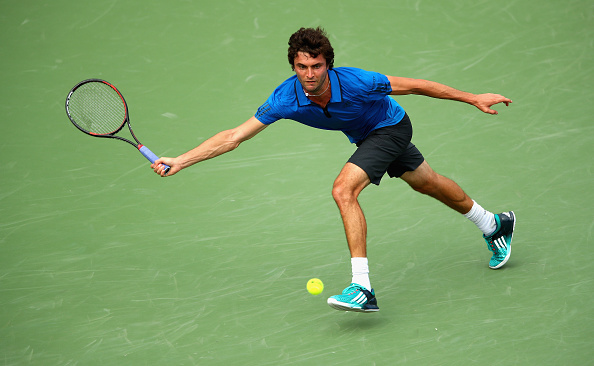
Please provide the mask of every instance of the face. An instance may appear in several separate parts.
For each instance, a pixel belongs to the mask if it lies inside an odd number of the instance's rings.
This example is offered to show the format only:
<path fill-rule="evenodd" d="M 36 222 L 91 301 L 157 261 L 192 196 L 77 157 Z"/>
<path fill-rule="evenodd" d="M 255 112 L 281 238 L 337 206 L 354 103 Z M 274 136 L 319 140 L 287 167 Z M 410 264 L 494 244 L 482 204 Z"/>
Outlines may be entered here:
<path fill-rule="evenodd" d="M 294 67 L 297 77 L 305 91 L 310 94 L 319 94 L 326 86 L 327 75 L 328 67 L 325 58 L 321 54 L 314 58 L 309 53 L 299 52 L 298 53 L 294 60 Z"/>

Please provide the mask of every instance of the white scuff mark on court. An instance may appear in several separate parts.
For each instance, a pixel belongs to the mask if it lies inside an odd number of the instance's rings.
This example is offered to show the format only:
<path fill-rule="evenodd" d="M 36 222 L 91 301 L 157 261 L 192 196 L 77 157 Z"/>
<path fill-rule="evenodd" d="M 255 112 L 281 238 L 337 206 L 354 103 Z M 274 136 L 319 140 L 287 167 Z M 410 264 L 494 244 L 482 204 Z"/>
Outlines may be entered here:
<path fill-rule="evenodd" d="M 562 131 L 554 133 L 545 134 L 526 139 L 522 141 L 514 147 L 511 151 L 516 151 L 522 148 L 526 143 L 533 142 L 539 142 L 545 140 L 556 138 L 564 138 L 573 134 L 585 134 L 584 129 L 580 128 L 576 128 L 572 129 L 569 129 L 565 131 Z M 592 130 L 589 128 L 585 130 Z"/>
<path fill-rule="evenodd" d="M 398 277 L 392 282 L 396 283 L 400 283 L 403 282 L 406 276 L 406 272 L 415 267 L 415 265 L 413 262 L 409 262 L 406 264 L 406 268 L 404 268 Z"/>
<path fill-rule="evenodd" d="M 538 51 L 546 49 L 557 49 L 565 46 L 572 45 L 573 43 L 569 41 L 563 41 L 565 42 L 561 42 L 543 45 L 536 47 L 530 48 L 515 52 L 521 54 L 529 55 L 533 54 L 536 51 Z"/>
<path fill-rule="evenodd" d="M 0 192 L 0 201 L 8 197 L 13 195 L 17 192 L 22 190 L 23 188 L 24 187 L 20 186 L 16 188 L 16 189 L 4 191 L 5 192 Z"/>
<path fill-rule="evenodd" d="M 179 117 L 175 114 L 170 112 L 166 112 L 161 115 L 167 118 L 174 119 Z"/>
<path fill-rule="evenodd" d="M 270 276 L 267 278 L 267 282 L 271 281 L 275 281 L 277 280 L 285 273 L 286 269 L 287 268 L 275 268 L 275 269 L 266 273 L 266 276 Z"/>
<path fill-rule="evenodd" d="M 98 340 L 96 339 L 91 342 L 84 347 L 89 349 L 85 352 L 85 356 L 87 354 L 96 352 L 99 348 L 102 343 L 103 343 L 103 338 L 102 338 Z"/>
<path fill-rule="evenodd" d="M 592 223 L 590 225 L 588 229 L 587 239 L 588 243 L 592 237 L 592 233 L 594 228 L 594 221 L 592 221 Z"/>
<path fill-rule="evenodd" d="M 254 74 L 249 76 L 245 79 L 246 84 L 248 82 L 252 79 L 257 76 L 257 74 Z"/>
<path fill-rule="evenodd" d="M 21 26 L 26 24 L 29 23 L 30 20 L 28 19 L 24 19 L 22 23 L 21 22 Z"/>
<path fill-rule="evenodd" d="M 90 26 L 98 21 L 112 10 L 117 2 L 117 0 L 115 2 L 114 0 L 108 9 L 107 9 L 92 21 L 80 27 L 81 30 Z"/>
<path fill-rule="evenodd" d="M 473 67 L 484 60 L 486 58 L 491 54 L 496 51 L 502 48 L 513 41 L 515 40 L 513 39 L 512 39 L 492 48 L 486 52 L 475 61 L 469 65 L 462 69 L 465 71 Z"/>
<path fill-rule="evenodd" d="M 254 26 L 257 31 L 260 27 L 259 26 L 259 24 L 257 16 L 254 20 Z"/>
<path fill-rule="evenodd" d="M 34 350 L 35 349 L 31 348 L 31 346 L 27 346 L 27 351 L 30 347 L 31 349 L 30 352 L 28 356 L 28 360 L 30 363 L 33 357 Z"/>

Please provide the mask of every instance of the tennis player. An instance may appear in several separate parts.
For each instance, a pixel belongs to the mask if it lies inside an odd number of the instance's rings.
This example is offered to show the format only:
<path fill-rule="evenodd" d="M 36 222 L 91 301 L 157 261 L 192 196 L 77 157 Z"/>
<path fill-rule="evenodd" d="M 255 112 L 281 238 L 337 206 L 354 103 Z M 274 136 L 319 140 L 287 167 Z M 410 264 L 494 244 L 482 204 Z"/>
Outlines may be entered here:
<path fill-rule="evenodd" d="M 218 133 L 195 148 L 175 158 L 160 158 L 151 166 L 158 175 L 165 176 L 162 163 L 171 166 L 168 177 L 194 164 L 233 150 L 279 119 L 290 119 L 315 128 L 342 131 L 357 148 L 335 180 L 332 193 L 341 215 L 351 256 L 352 274 L 351 284 L 341 294 L 328 298 L 328 304 L 337 310 L 367 312 L 379 311 L 376 297 L 370 283 L 366 244 L 367 229 L 366 220 L 358 202 L 358 197 L 362 190 L 372 183 L 378 185 L 385 174 L 393 178 L 400 178 L 410 185 L 412 189 L 435 198 L 466 217 L 480 229 L 492 255 L 488 266 L 493 269 L 501 268 L 510 258 L 512 237 L 516 219 L 513 211 L 496 214 L 486 210 L 473 200 L 453 181 L 433 171 L 415 145 L 411 143 L 412 127 L 409 117 L 404 110 L 390 95 L 403 95 L 414 94 L 469 103 L 488 115 L 498 113 L 490 107 L 500 103 L 507 105 L 513 101 L 499 94 L 474 94 L 460 91 L 445 85 L 430 81 L 391 76 L 350 67 L 334 67 L 334 52 L 324 29 L 302 28 L 291 36 L 289 41 L 288 60 L 295 74 L 280 85 L 258 109 L 254 116 L 236 128 Z"/>

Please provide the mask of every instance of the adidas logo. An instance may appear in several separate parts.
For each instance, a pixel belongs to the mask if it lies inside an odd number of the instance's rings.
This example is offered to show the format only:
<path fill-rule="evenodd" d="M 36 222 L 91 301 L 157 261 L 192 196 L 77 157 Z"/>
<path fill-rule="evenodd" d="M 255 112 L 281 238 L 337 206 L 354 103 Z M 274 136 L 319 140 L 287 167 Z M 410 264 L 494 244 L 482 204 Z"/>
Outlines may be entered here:
<path fill-rule="evenodd" d="M 502 237 L 497 239 L 493 242 L 498 249 L 507 249 L 507 244 L 504 238 Z"/>
<path fill-rule="evenodd" d="M 361 291 L 352 301 L 361 305 L 363 305 L 367 302 L 367 298 L 365 294 Z"/>

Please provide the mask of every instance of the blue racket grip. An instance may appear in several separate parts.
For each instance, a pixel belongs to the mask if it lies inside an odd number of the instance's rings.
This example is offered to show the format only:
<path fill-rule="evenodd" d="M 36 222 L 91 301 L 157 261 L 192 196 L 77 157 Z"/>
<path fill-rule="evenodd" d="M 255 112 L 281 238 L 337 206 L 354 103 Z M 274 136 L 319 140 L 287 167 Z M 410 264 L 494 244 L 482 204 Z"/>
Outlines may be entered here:
<path fill-rule="evenodd" d="M 138 149 L 142 154 L 144 156 L 152 163 L 153 163 L 159 158 L 152 151 L 145 146 L 141 145 L 142 146 Z M 165 176 L 169 171 L 170 167 L 168 165 L 164 164 L 165 168 Z"/>

